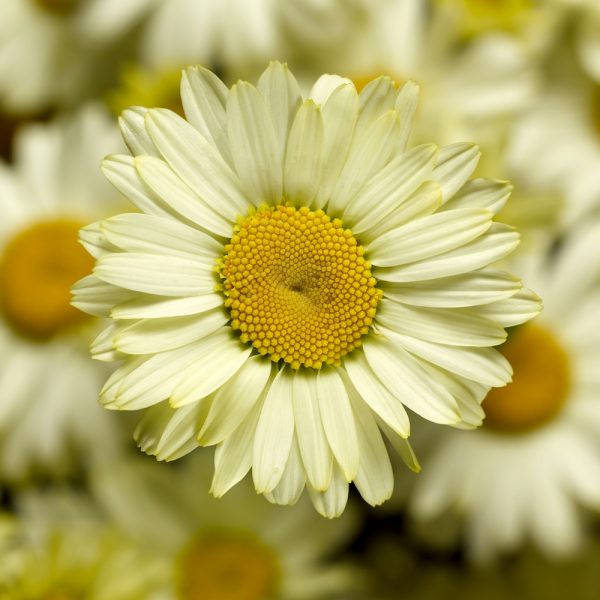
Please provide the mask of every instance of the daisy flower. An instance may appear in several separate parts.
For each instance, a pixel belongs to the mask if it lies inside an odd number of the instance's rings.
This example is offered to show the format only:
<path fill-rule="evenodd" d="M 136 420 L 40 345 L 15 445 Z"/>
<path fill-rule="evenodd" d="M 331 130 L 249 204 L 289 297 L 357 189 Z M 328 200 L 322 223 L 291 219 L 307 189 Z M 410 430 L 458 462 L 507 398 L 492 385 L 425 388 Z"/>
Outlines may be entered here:
<path fill-rule="evenodd" d="M 78 242 L 78 229 L 88 220 L 110 215 L 126 203 L 102 177 L 97 167 L 100 156 L 119 141 L 116 129 L 100 109 L 89 107 L 71 120 L 22 129 L 16 140 L 15 167 L 0 166 L 0 396 L 0 477 L 21 478 L 34 466 L 61 472 L 70 466 L 70 450 L 77 447 L 84 462 L 97 450 L 112 452 L 117 445 L 115 423 L 97 404 L 97 392 L 106 373 L 101 365 L 90 363 L 86 347 L 97 333 L 97 321 L 84 316 L 69 305 L 71 285 L 92 270 L 93 262 Z"/>
<path fill-rule="evenodd" d="M 216 446 L 213 493 L 220 497 L 251 470 L 257 491 L 282 504 L 294 503 L 306 485 L 317 510 L 330 517 L 342 513 L 352 481 L 367 502 L 377 506 L 390 496 L 394 482 L 382 431 L 413 469 L 419 468 L 406 440 L 410 432 L 407 408 L 436 423 L 474 427 L 482 422 L 481 400 L 490 386 L 504 386 L 511 378 L 510 364 L 492 347 L 505 341 L 504 326 L 527 320 L 539 311 L 537 298 L 512 275 L 488 266 L 509 254 L 518 244 L 518 233 L 492 219 L 510 194 L 509 184 L 495 180 L 467 181 L 479 158 L 473 144 L 406 146 L 419 90 L 411 81 L 398 91 L 389 78 L 378 78 L 358 93 L 351 81 L 328 75 L 319 78 L 307 100 L 301 97 L 296 80 L 286 66 L 273 62 L 255 86 L 241 81 L 229 89 L 207 69 L 190 67 L 182 77 L 182 100 L 187 120 L 168 110 L 126 110 L 120 124 L 132 156 L 110 156 L 104 163 L 104 174 L 146 214 L 122 215 L 84 228 L 82 241 L 97 259 L 94 275 L 75 288 L 74 304 L 85 311 L 102 308 L 114 321 L 95 342 L 93 352 L 99 359 L 124 361 L 104 385 L 100 399 L 108 409 L 146 410 L 135 434 L 141 448 L 163 460 L 174 460 L 198 446 Z"/>
<path fill-rule="evenodd" d="M 330 560 L 355 532 L 356 520 L 350 510 L 339 520 L 324 523 L 313 511 L 309 502 L 301 502 L 291 511 L 265 503 L 255 493 L 248 481 L 222 500 L 213 499 L 206 490 L 212 468 L 208 457 L 196 457 L 175 470 L 159 464 L 137 461 L 109 466 L 94 472 L 93 488 L 106 512 L 139 546 L 154 548 L 168 574 L 169 598 L 220 600 L 320 600 L 349 597 L 362 583 L 360 572 L 344 563 Z"/>
<path fill-rule="evenodd" d="M 66 490 L 49 493 L 30 493 L 17 499 L 18 514 L 2 516 L 0 534 L 0 600 L 57 599 L 85 598 L 91 600 L 147 600 L 160 597 L 156 593 L 167 588 L 168 576 L 164 563 L 127 538 L 115 528 L 89 499 Z"/>
<path fill-rule="evenodd" d="M 484 561 L 503 551 L 514 551 L 528 536 L 550 557 L 571 553 L 578 546 L 581 530 L 577 507 L 585 506 L 600 510 L 600 452 L 598 448 L 600 413 L 598 409 L 600 344 L 595 324 L 600 318 L 598 304 L 599 260 L 598 246 L 599 226 L 577 232 L 564 244 L 554 262 L 549 262 L 546 255 L 529 258 L 529 276 L 545 297 L 545 311 L 533 321 L 514 330 L 501 350 L 514 367 L 514 381 L 505 388 L 492 390 L 483 402 L 486 418 L 481 429 L 466 435 L 456 432 L 437 433 L 429 441 L 430 453 L 423 474 L 416 483 L 412 499 L 412 512 L 421 519 L 431 519 L 448 511 L 463 516 L 466 542 L 472 559 Z"/>
<path fill-rule="evenodd" d="M 107 53 L 112 51 L 112 47 L 141 17 L 155 0 L 129 0 L 125 3 L 115 0 L 2 0 L 2 17 L 0 21 L 0 107 L 16 114 L 36 113 L 58 105 L 70 105 L 98 88 L 107 76 L 107 65 L 112 64 Z"/>

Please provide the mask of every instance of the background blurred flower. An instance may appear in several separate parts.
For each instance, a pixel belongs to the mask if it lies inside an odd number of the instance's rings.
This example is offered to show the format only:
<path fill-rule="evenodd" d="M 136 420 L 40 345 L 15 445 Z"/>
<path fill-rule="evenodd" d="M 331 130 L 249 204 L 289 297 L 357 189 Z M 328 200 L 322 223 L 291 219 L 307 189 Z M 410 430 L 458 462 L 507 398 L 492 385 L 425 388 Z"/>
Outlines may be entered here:
<path fill-rule="evenodd" d="M 65 490 L 49 492 L 29 492 L 17 500 L 17 516 L 11 519 L 11 531 L 4 534 L 4 539 L 11 544 L 3 544 L 3 534 L 0 530 L 0 565 L 10 560 L 13 566 L 9 572 L 0 569 L 0 597 L 4 600 L 57 599 L 85 598 L 91 600 L 146 600 L 168 598 L 160 593 L 168 585 L 168 571 L 151 553 L 127 539 L 112 526 L 95 504 L 83 495 Z"/>
<path fill-rule="evenodd" d="M 324 522 L 315 514 L 307 502 L 301 502 L 291 511 L 264 503 L 247 481 L 222 500 L 213 499 L 206 491 L 210 482 L 212 467 L 210 461 L 196 455 L 192 460 L 188 459 L 176 470 L 141 460 L 109 466 L 96 472 L 94 489 L 106 509 L 128 534 L 144 547 L 151 548 L 162 557 L 169 570 L 172 596 L 183 599 L 264 600 L 271 598 L 286 600 L 346 598 L 361 586 L 362 573 L 348 564 L 331 561 L 339 547 L 343 545 L 356 530 L 356 515 L 352 510 L 340 520 Z"/>
<path fill-rule="evenodd" d="M 117 0 L 3 0 L 0 12 L 0 107 L 12 113 L 28 115 L 59 106 L 73 106 L 102 89 L 102 85 L 113 76 L 113 65 L 109 59 L 109 53 L 118 50 L 115 46 L 155 0 L 128 0 L 124 2 Z"/>
<path fill-rule="evenodd" d="M 75 463 L 87 463 L 92 456 L 101 456 L 117 450 L 119 435 L 111 417 L 102 411 L 96 402 L 100 381 L 107 375 L 104 366 L 88 362 L 85 348 L 97 333 L 98 321 L 84 317 L 69 305 L 71 285 L 91 270 L 93 263 L 78 242 L 78 228 L 89 220 L 108 215 L 124 205 L 124 199 L 103 180 L 98 168 L 99 158 L 118 143 L 117 131 L 105 113 L 96 107 L 88 107 L 75 116 L 51 124 L 31 126 L 19 133 L 14 168 L 1 165 L 0 178 L 0 395 L 0 478 L 22 478 L 35 468 L 63 473 Z"/>
<path fill-rule="evenodd" d="M 416 483 L 410 508 L 418 518 L 429 519 L 451 510 L 464 520 L 464 533 L 471 558 L 484 562 L 498 552 L 515 550 L 529 536 L 550 556 L 570 554 L 576 550 L 580 541 L 580 520 L 577 514 L 577 505 L 600 510 L 600 452 L 598 448 L 600 382 L 597 369 L 600 359 L 598 289 L 600 282 L 599 227 L 595 226 L 573 234 L 555 257 L 538 250 L 537 256 L 529 257 L 528 280 L 533 282 L 546 299 L 544 312 L 533 321 L 512 331 L 502 350 L 513 366 L 515 380 L 505 388 L 492 391 L 483 402 L 486 418 L 482 429 L 468 434 L 449 432 L 428 439 L 424 472 Z M 582 263 L 584 255 L 590 262 Z"/>

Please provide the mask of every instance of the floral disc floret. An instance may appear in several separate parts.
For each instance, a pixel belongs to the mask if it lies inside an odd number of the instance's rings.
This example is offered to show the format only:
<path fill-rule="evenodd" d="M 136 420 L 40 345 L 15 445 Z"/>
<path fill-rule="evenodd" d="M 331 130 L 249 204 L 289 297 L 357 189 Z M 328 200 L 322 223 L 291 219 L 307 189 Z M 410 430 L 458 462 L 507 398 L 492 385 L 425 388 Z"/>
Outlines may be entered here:
<path fill-rule="evenodd" d="M 517 330 L 502 349 L 504 355 L 508 358 L 514 369 L 513 381 L 503 388 L 495 388 L 490 391 L 483 404 L 486 415 L 485 426 L 490 429 L 507 433 L 518 433 L 543 425 L 556 417 L 563 407 L 569 393 L 570 368 L 568 354 L 550 331 L 536 324 L 528 324 Z"/>
<path fill-rule="evenodd" d="M 262 208 L 242 220 L 228 245 L 220 268 L 227 305 L 231 310 L 231 326 L 240 332 L 242 341 L 251 343 L 261 354 L 268 355 L 274 361 L 283 360 L 297 370 L 300 366 L 318 368 L 324 363 L 338 365 L 343 356 L 361 345 L 361 338 L 369 331 L 381 294 L 371 273 L 370 263 L 363 257 L 364 251 L 350 230 L 344 229 L 341 220 L 331 218 L 321 210 L 313 211 L 306 207 L 279 206 Z"/>
<path fill-rule="evenodd" d="M 11 326 L 24 335 L 38 339 L 48 338 L 64 330 L 88 320 L 83 314 L 70 305 L 70 289 L 73 283 L 90 272 L 93 266 L 93 258 L 88 255 L 78 242 L 79 221 L 59 220 L 40 222 L 22 231 L 7 244 L 0 259 L 0 311 Z"/>

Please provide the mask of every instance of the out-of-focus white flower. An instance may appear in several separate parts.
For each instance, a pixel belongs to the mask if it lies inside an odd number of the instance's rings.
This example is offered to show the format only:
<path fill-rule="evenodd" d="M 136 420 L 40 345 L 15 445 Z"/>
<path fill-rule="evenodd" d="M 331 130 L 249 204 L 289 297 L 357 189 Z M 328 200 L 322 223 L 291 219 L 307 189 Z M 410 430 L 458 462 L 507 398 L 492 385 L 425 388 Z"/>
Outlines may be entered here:
<path fill-rule="evenodd" d="M 527 538 L 532 538 L 543 552 L 552 557 L 569 554 L 577 548 L 581 531 L 578 505 L 600 510 L 600 452 L 598 445 L 600 434 L 600 307 L 598 300 L 600 289 L 600 227 L 596 225 L 572 233 L 552 263 L 544 252 L 528 258 L 528 276 L 545 296 L 545 311 L 535 320 L 513 331 L 503 349 L 514 368 L 514 381 L 505 388 L 491 392 L 482 404 L 487 416 L 482 429 L 466 434 L 456 431 L 437 432 L 428 438 L 431 448 L 411 499 L 412 512 L 423 520 L 432 519 L 448 511 L 463 518 L 464 533 L 471 557 L 484 562 L 499 552 L 515 550 Z"/>
<path fill-rule="evenodd" d="M 90 456 L 115 451 L 116 444 L 114 423 L 96 403 L 100 381 L 106 374 L 102 366 L 89 361 L 86 349 L 98 326 L 95 319 L 82 319 L 80 313 L 70 306 L 70 286 L 91 270 L 92 262 L 78 243 L 78 228 L 91 219 L 111 214 L 125 202 L 102 177 L 97 166 L 101 156 L 119 141 L 116 129 L 102 110 L 89 107 L 70 120 L 24 128 L 16 140 L 15 167 L 0 166 L 0 477 L 21 477 L 35 465 L 62 472 L 75 460 L 86 461 Z M 69 452 L 77 448 L 76 457 Z"/>
<path fill-rule="evenodd" d="M 108 408 L 126 410 L 147 409 L 136 435 L 142 448 L 162 459 L 176 459 L 200 445 L 218 445 L 213 492 L 220 497 L 252 469 L 257 491 L 282 504 L 294 504 L 307 484 L 316 509 L 329 517 L 341 514 L 346 503 L 349 483 L 353 481 L 366 501 L 376 506 L 390 497 L 394 481 L 380 428 L 412 469 L 418 468 L 407 441 L 410 428 L 405 406 L 434 422 L 469 427 L 481 424 L 480 400 L 491 386 L 501 386 L 511 379 L 511 367 L 493 347 L 505 340 L 504 327 L 529 319 L 540 310 L 535 296 L 510 274 L 488 267 L 515 249 L 519 235 L 493 218 L 509 196 L 511 186 L 498 180 L 468 180 L 480 158 L 473 144 L 406 146 L 419 92 L 411 81 L 399 90 L 384 76 L 366 86 L 359 95 L 351 81 L 335 76 L 321 76 L 306 100 L 288 68 L 273 62 L 255 86 L 243 81 L 228 89 L 212 72 L 198 67 L 185 70 L 181 95 L 188 122 L 169 110 L 134 109 L 123 114 L 122 130 L 133 156 L 112 156 L 104 162 L 105 174 L 147 214 L 122 215 L 84 228 L 82 240 L 98 260 L 94 275 L 76 286 L 74 304 L 89 313 L 102 305 L 115 322 L 100 335 L 91 351 L 101 360 L 125 360 L 103 387 L 101 399 Z"/>
<path fill-rule="evenodd" d="M 161 560 L 117 531 L 90 500 L 80 495 L 65 491 L 31 493 L 17 499 L 17 515 L 0 516 L 0 600 L 57 599 L 85 598 L 89 600 L 149 600 L 168 597 L 160 594 L 167 589 L 169 573 Z"/>
<path fill-rule="evenodd" d="M 534 106 L 515 122 L 510 136 L 507 151 L 507 161 L 512 172 L 530 187 L 540 189 L 551 186 L 559 190 L 564 197 L 563 208 L 559 216 L 561 228 L 565 229 L 600 211 L 600 88 L 581 72 L 574 57 L 566 53 L 557 52 L 547 86 Z"/>
<path fill-rule="evenodd" d="M 417 81 L 422 89 L 419 106 L 420 118 L 416 123 L 414 139 L 419 141 L 433 139 L 446 143 L 451 141 L 480 138 L 484 124 L 512 115 L 530 105 L 535 96 L 538 84 L 537 73 L 525 48 L 510 36 L 498 33 L 482 36 L 465 45 L 457 44 L 456 33 L 439 11 L 433 11 L 433 18 L 427 8 L 427 3 L 410 0 L 387 0 L 370 6 L 366 26 L 358 32 L 347 31 L 347 39 L 352 41 L 339 53 L 323 53 L 311 63 L 303 64 L 303 70 L 309 74 L 324 71 L 341 73 L 355 81 L 359 87 L 369 80 L 381 74 L 387 74 L 400 83 L 410 79 Z"/>
<path fill-rule="evenodd" d="M 141 55 L 143 63 L 153 69 L 176 67 L 180 69 L 189 64 L 217 65 L 229 73 L 256 72 L 257 65 L 263 65 L 268 60 L 280 57 L 281 37 L 278 25 L 278 0 L 161 0 L 145 27 L 142 42 Z"/>
<path fill-rule="evenodd" d="M 19 114 L 35 113 L 56 106 L 71 106 L 97 89 L 110 62 L 107 54 L 112 43 L 132 27 L 155 0 L 25 0 L 2 0 L 0 11 L 0 107 L 7 111 Z"/>
<path fill-rule="evenodd" d="M 207 456 L 196 456 L 194 460 L 187 460 L 177 469 L 141 460 L 127 464 L 109 465 L 95 473 L 94 491 L 115 522 L 143 547 L 153 548 L 162 558 L 170 574 L 171 597 L 184 599 L 263 600 L 271 597 L 280 600 L 323 600 L 329 598 L 346 598 L 360 583 L 360 576 L 346 565 L 328 562 L 327 558 L 349 540 L 355 531 L 356 521 L 352 510 L 339 520 L 325 522 L 314 513 L 309 502 L 300 502 L 292 511 L 266 503 L 256 495 L 250 483 L 246 482 L 223 499 L 215 500 L 207 492 L 213 466 Z"/>

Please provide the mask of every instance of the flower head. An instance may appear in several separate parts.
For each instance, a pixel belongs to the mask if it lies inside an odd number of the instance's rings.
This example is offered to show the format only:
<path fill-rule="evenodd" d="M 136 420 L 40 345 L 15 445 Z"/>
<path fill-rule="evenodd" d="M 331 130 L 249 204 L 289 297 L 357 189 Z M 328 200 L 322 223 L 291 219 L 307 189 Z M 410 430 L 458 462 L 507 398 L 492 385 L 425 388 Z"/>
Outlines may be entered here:
<path fill-rule="evenodd" d="M 229 90 L 213 73 L 199 67 L 185 70 L 182 81 L 182 101 L 187 121 L 168 110 L 130 109 L 121 118 L 122 131 L 133 156 L 112 156 L 104 162 L 105 175 L 146 214 L 122 215 L 84 228 L 81 240 L 98 259 L 94 277 L 76 287 L 74 304 L 84 310 L 102 311 L 114 321 L 92 347 L 97 358 L 124 361 L 104 387 L 101 400 L 108 408 L 147 409 L 135 433 L 140 447 L 162 459 L 173 460 L 200 445 L 217 445 L 212 492 L 220 496 L 252 470 L 256 490 L 277 503 L 295 503 L 306 484 L 317 510 L 330 517 L 343 511 L 351 481 L 371 505 L 388 499 L 394 482 L 382 430 L 413 470 L 419 468 L 406 439 L 411 431 L 405 406 L 433 422 L 468 427 L 480 425 L 483 414 L 479 404 L 491 386 L 503 386 L 510 378 L 510 364 L 492 347 L 505 341 L 504 327 L 527 320 L 539 310 L 537 299 L 513 275 L 488 266 L 509 254 L 518 243 L 517 233 L 492 219 L 510 194 L 509 184 L 494 180 L 467 181 L 478 161 L 478 149 L 470 144 L 407 146 L 419 91 L 411 81 L 398 90 L 390 78 L 380 77 L 358 93 L 351 81 L 332 75 L 321 76 L 306 100 L 286 66 L 273 62 L 257 83 L 239 82 Z"/>

